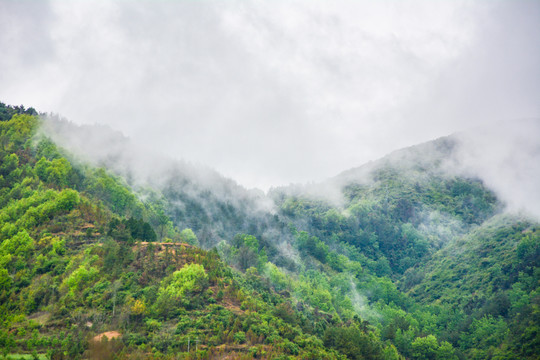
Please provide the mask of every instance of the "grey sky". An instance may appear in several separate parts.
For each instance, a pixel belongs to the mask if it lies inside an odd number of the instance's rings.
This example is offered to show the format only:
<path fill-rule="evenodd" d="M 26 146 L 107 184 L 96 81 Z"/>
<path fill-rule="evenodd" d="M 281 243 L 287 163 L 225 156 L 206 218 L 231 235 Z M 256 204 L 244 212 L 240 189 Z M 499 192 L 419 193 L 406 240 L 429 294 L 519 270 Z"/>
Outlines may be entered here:
<path fill-rule="evenodd" d="M 507 120 L 540 116 L 540 1 L 303 1 L 0 1 L 0 101 L 36 107 L 40 111 L 54 111 L 77 123 L 104 123 L 145 144 L 172 156 L 209 165 L 244 185 L 263 188 L 294 182 L 318 181 L 402 147 L 443 136 L 462 129 Z"/>

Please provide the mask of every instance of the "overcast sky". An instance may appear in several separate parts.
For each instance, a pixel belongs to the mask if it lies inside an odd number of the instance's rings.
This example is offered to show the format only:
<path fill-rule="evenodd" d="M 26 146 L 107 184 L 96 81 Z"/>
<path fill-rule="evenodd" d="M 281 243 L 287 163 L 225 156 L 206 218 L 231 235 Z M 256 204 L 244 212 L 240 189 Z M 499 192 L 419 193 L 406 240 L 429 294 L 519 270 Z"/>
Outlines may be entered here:
<path fill-rule="evenodd" d="M 209 165 L 249 188 L 321 180 L 380 157 L 393 150 L 446 135 L 465 128 L 540 115 L 540 1 L 261 1 L 20 1 L 0 0 L 0 102 L 36 107 L 39 111 L 58 113 L 76 123 L 105 123 L 138 141 L 178 158 Z"/>

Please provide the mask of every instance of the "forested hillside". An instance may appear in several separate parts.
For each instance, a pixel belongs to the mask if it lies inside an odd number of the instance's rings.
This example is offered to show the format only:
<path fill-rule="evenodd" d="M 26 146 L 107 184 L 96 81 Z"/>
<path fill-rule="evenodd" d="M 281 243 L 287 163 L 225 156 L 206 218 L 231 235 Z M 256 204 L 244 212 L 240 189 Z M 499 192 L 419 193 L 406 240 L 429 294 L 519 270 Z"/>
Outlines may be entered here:
<path fill-rule="evenodd" d="M 503 212 L 504 205 L 482 181 L 449 168 L 448 161 L 459 144 L 453 136 L 397 152 L 377 162 L 346 172 L 317 186 L 301 186 L 272 189 L 267 196 L 244 189 L 213 171 L 184 163 L 158 159 L 150 153 L 128 157 L 129 139 L 114 141 L 115 147 L 109 151 L 102 146 L 92 153 L 97 133 L 108 139 L 123 139 L 106 129 L 84 129 L 49 116 L 38 116 L 35 110 L 0 104 L 0 325 L 0 346 L 3 356 L 23 354 L 54 359 L 212 359 L 252 358 L 269 359 L 537 359 L 540 352 L 540 300 L 539 287 L 540 232 L 537 221 Z"/>

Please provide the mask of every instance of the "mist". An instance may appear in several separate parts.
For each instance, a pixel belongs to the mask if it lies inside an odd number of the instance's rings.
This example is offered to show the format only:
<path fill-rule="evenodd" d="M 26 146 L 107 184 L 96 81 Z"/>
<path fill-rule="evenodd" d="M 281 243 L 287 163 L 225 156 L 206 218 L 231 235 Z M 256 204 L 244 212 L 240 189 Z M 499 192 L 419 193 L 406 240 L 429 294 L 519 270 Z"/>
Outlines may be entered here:
<path fill-rule="evenodd" d="M 102 124 L 121 132 L 136 143 L 171 158 L 207 165 L 246 187 L 266 188 L 294 183 L 319 182 L 342 171 L 384 156 L 393 150 L 437 138 L 475 125 L 490 126 L 497 121 L 540 116 L 540 55 L 539 42 L 540 3 L 532 1 L 492 2 L 454 1 L 450 2 L 284 1 L 172 2 L 168 1 L 24 2 L 7 0 L 0 2 L 0 102 L 33 106 L 40 111 L 58 113 L 79 124 Z"/>
<path fill-rule="evenodd" d="M 510 213 L 520 213 L 525 216 L 533 218 L 540 222 L 540 188 L 538 180 L 540 176 L 540 119 L 523 119 L 518 121 L 497 123 L 490 127 L 477 128 L 457 134 L 458 144 L 455 154 L 447 164 L 447 170 L 456 172 L 458 175 L 481 178 L 485 185 L 494 191 Z"/>

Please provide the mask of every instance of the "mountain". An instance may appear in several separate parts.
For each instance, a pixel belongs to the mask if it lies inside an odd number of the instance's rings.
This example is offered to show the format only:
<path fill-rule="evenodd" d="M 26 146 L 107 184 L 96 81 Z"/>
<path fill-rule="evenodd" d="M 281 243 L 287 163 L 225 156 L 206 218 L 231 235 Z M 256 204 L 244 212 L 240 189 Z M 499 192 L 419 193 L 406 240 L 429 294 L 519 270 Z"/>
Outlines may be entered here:
<path fill-rule="evenodd" d="M 514 212 L 501 188 L 470 166 L 483 158 L 471 155 L 471 142 L 463 135 L 454 135 L 395 152 L 380 160 L 348 171 L 320 184 L 274 188 L 267 194 L 245 189 L 210 169 L 157 155 L 106 127 L 78 125 L 31 109 L 1 105 L 0 228 L 0 345 L 4 355 L 22 353 L 59 358 L 125 359 L 227 358 L 369 359 L 536 359 L 539 352 L 539 230 L 535 217 Z M 104 334 L 112 340 L 101 341 Z"/>
<path fill-rule="evenodd" d="M 537 221 L 532 216 L 513 212 L 491 187 L 470 168 L 470 139 L 458 134 L 395 152 L 378 161 L 345 172 L 315 187 L 277 189 L 273 195 L 284 214 L 300 229 L 314 237 L 310 244 L 300 242 L 299 247 L 323 264 L 328 265 L 339 272 L 342 261 L 334 261 L 335 256 L 358 261 L 366 272 L 375 275 L 375 280 L 364 275 L 355 285 L 365 296 L 369 305 L 378 311 L 378 320 L 360 312 L 365 317 L 378 322 L 382 338 L 392 340 L 401 354 L 409 358 L 418 358 L 411 343 L 430 334 L 454 347 L 459 358 L 535 358 L 540 350 L 538 293 L 540 256 L 540 235 Z M 381 278 L 391 280 L 387 289 L 381 289 Z M 535 192 L 530 194 L 534 209 Z"/>
<path fill-rule="evenodd" d="M 7 114 L 0 123 L 1 144 L 0 195 L 2 207 L 0 211 L 0 299 L 1 315 L 0 344 L 4 357 L 12 352 L 42 354 L 52 359 L 176 358 L 179 353 L 185 358 L 252 358 L 276 358 L 289 355 L 337 359 L 341 357 L 337 351 L 325 348 L 319 328 L 331 328 L 341 325 L 309 310 L 295 312 L 290 300 L 272 290 L 254 269 L 244 274 L 234 271 L 220 260 L 216 251 L 206 251 L 193 246 L 197 239 L 191 230 L 180 231 L 171 226 L 159 202 L 141 202 L 123 180 L 104 170 L 71 162 L 55 144 L 37 133 L 41 121 L 33 111 L 1 105 Z M 359 335 L 381 352 L 388 347 L 374 337 L 371 330 L 364 327 Z M 164 232 L 173 239 L 157 237 Z M 361 325 L 350 323 L 347 328 L 356 328 Z M 112 341 L 100 341 L 104 335 Z"/>

